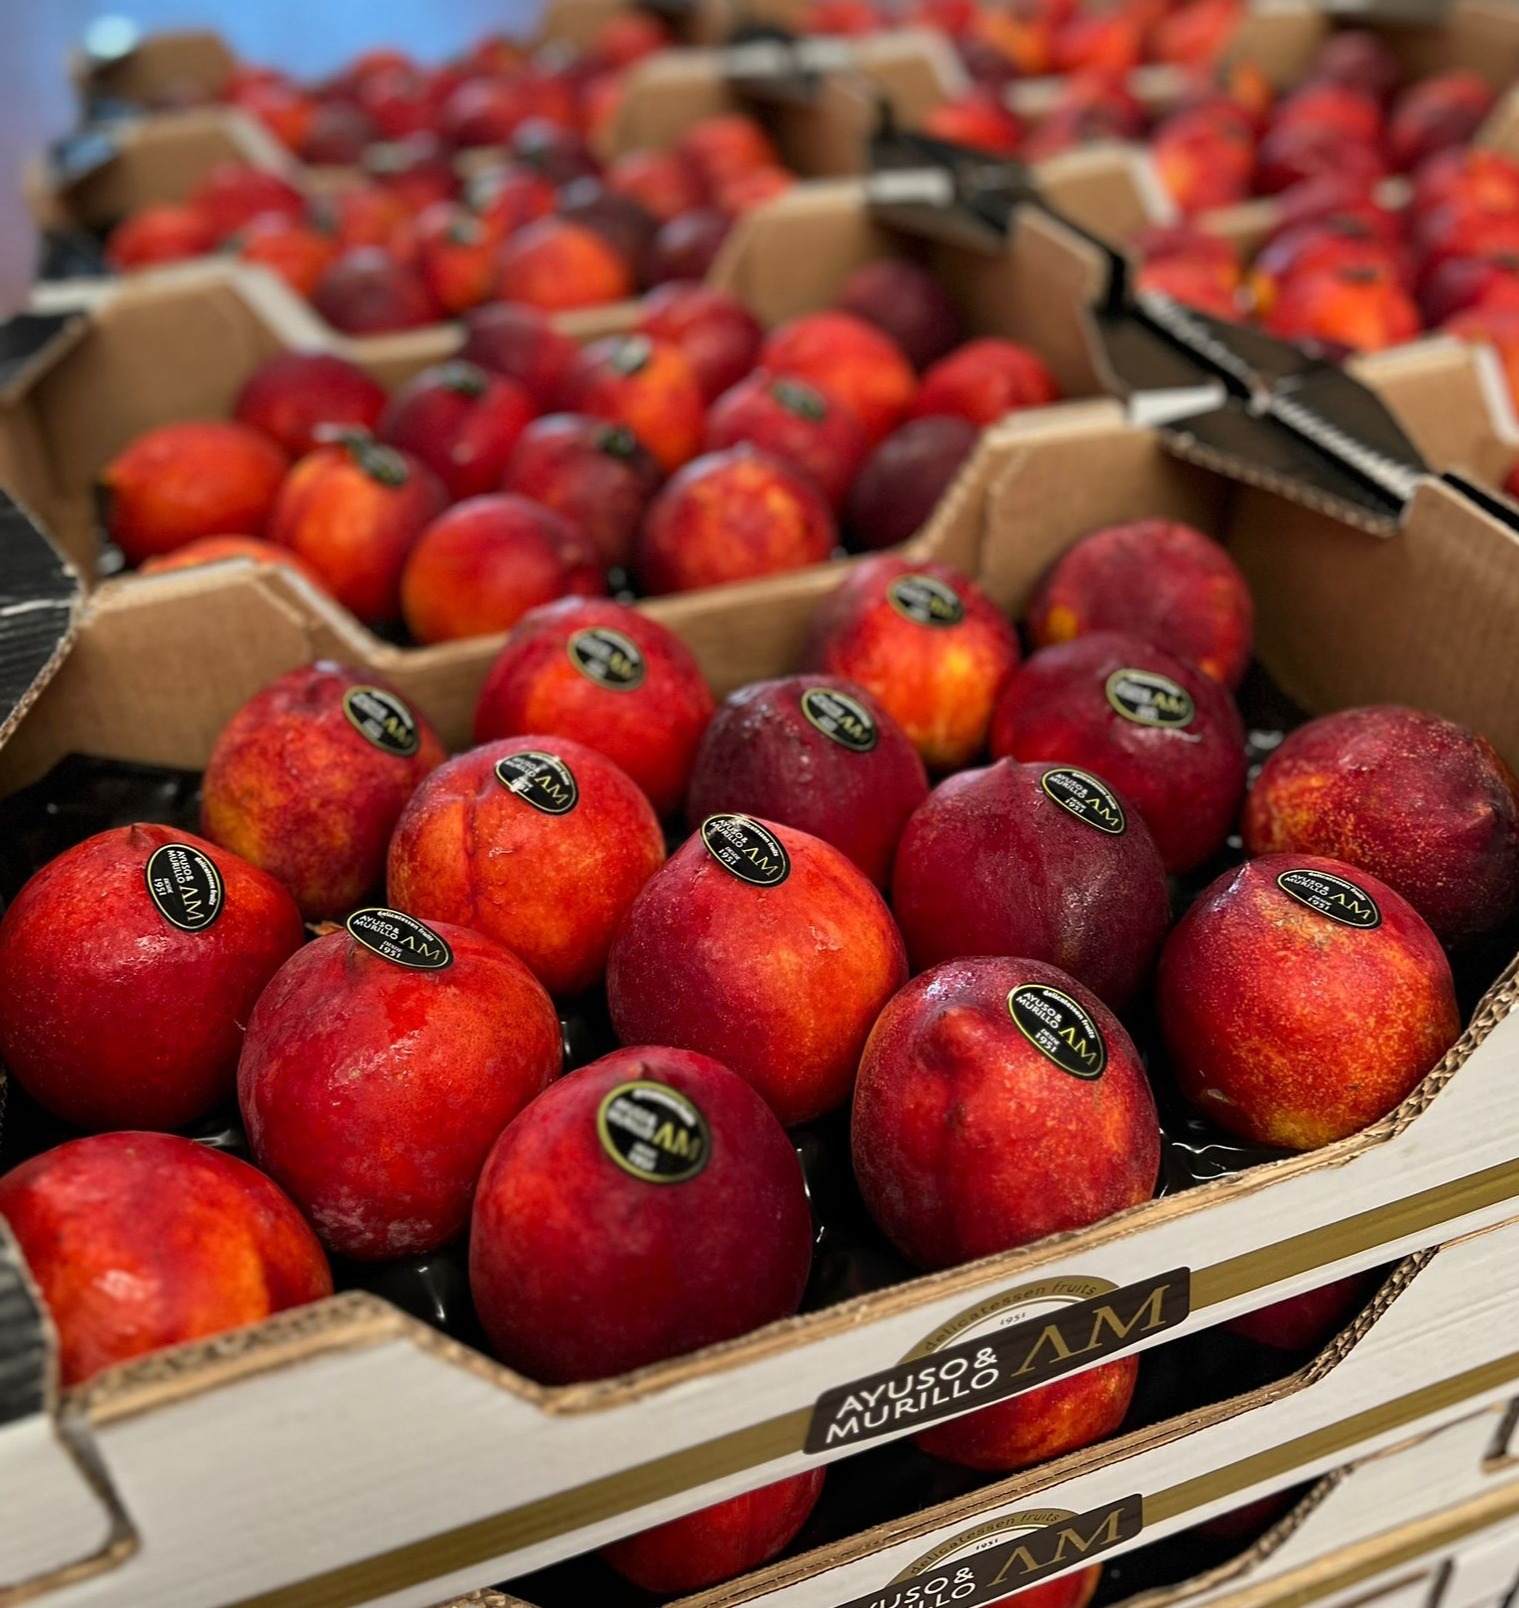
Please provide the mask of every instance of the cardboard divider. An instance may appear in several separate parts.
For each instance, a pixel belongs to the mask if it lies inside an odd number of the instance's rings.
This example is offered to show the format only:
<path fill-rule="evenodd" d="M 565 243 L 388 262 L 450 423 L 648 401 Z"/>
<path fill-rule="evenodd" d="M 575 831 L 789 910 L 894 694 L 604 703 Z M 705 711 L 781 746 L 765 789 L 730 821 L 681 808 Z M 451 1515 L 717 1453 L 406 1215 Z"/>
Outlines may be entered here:
<path fill-rule="evenodd" d="M 1519 1208 L 1519 1115 L 1508 1097 L 1519 1060 L 1519 971 L 1511 967 L 1476 1010 L 1465 1035 L 1402 1106 L 1370 1130 L 1322 1150 L 1224 1177 L 1071 1234 L 958 1269 L 897 1285 L 624 1378 L 559 1389 L 541 1388 L 367 1297 L 351 1296 L 107 1373 L 68 1400 L 146 1544 L 128 1568 L 143 1601 L 192 1604 L 203 1535 L 234 1534 L 216 1599 L 261 1608 L 354 1604 L 393 1589 L 408 1604 L 537 1565 L 913 1429 L 911 1418 L 860 1428 L 846 1412 L 853 1389 L 895 1368 L 943 1325 L 1056 1288 L 1079 1295 L 1058 1321 L 1099 1326 L 1078 1366 L 1149 1347 L 1345 1275 L 1511 1219 Z M 1479 727 L 1512 759 L 1519 755 L 1519 664 L 1506 649 L 1519 608 L 1519 552 L 1509 531 L 1438 482 L 1425 482 L 1395 537 L 1379 540 L 1300 505 L 1175 461 L 1155 434 L 1126 423 L 1118 403 L 1092 401 L 1012 418 L 992 432 L 923 541 L 972 570 L 1011 612 L 1050 557 L 1097 523 L 1160 513 L 1194 520 L 1228 544 L 1256 588 L 1261 656 L 1275 679 L 1312 711 L 1368 700 L 1408 700 Z M 447 741 L 467 742 L 468 711 L 495 645 L 488 640 L 411 653 L 378 646 L 291 577 L 229 564 L 104 587 L 88 606 L 74 651 L 0 755 L 0 790 L 28 782 L 69 750 L 198 766 L 231 710 L 274 675 L 321 652 L 376 666 L 443 727 Z M 790 670 L 809 612 L 839 572 L 823 569 L 646 605 L 688 639 L 718 689 Z M 1420 1370 L 1451 1360 L 1445 1345 L 1419 1347 Z"/>

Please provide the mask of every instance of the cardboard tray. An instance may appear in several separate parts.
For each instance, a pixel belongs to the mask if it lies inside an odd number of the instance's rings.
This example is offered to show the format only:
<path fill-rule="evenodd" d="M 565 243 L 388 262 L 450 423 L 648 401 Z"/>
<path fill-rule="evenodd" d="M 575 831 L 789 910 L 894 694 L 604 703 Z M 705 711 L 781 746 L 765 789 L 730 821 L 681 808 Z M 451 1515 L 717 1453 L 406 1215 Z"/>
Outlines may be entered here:
<path fill-rule="evenodd" d="M 1508 1456 L 1515 1365 L 1503 1310 L 1514 1298 L 1505 1268 L 1519 1242 L 1517 1222 L 1401 1264 L 1356 1321 L 1312 1362 L 1279 1383 L 1189 1415 L 1187 1422 L 1129 1434 L 930 1509 L 679 1600 L 670 1608 L 902 1608 L 906 1604 L 980 1606 L 1032 1584 L 1172 1538 L 1248 1502 L 1328 1476 L 1254 1544 L 1219 1568 L 1140 1598 L 1147 1604 L 1231 1604 L 1292 1577 L 1355 1545 L 1385 1544 L 1391 1531 L 1482 1495 L 1497 1489 L 1519 1520 L 1519 1470 Z M 543 1599 L 526 1583 L 496 1587 L 501 1602 L 519 1608 L 566 1600 L 567 1582 Z M 1415 1457 L 1406 1451 L 1414 1437 L 1425 1449 Z M 948 1575 L 953 1590 L 929 1584 Z"/>
<path fill-rule="evenodd" d="M 8 365 L 0 360 L 0 484 L 30 508 L 88 575 L 98 559 L 94 481 L 105 464 L 141 431 L 179 419 L 227 417 L 243 382 L 262 359 L 281 349 L 324 349 L 349 357 L 391 386 L 458 351 L 459 325 L 356 339 L 336 335 L 275 277 L 260 269 L 222 262 L 189 264 L 107 287 L 38 301 L 57 321 L 33 324 Z M 876 224 L 859 180 L 802 186 L 743 218 L 726 244 L 709 281 L 740 296 L 766 325 L 828 305 L 854 267 L 875 257 L 920 249 L 919 243 Z M 928 258 L 956 294 L 971 332 L 1023 339 L 1046 357 L 1067 396 L 1090 397 L 1101 390 L 1087 347 L 1083 311 L 1099 274 L 1099 257 L 1084 242 L 1045 219 L 1032 217 L 1001 253 L 927 245 Z M 1122 166 L 1086 161 L 1052 166 L 1045 183 L 1062 201 L 1126 189 Z M 583 339 L 630 327 L 636 310 L 625 306 L 560 316 L 560 327 Z M 735 601 L 751 595 L 749 584 L 723 589 Z M 838 576 L 830 563 L 816 572 L 825 587 Z"/>
<path fill-rule="evenodd" d="M 349 1295 L 251 1329 L 107 1373 L 66 1400 L 65 1425 L 118 1505 L 85 1490 L 73 1512 L 46 1493 L 54 1439 L 3 1454 L 6 1487 L 23 1498 L 0 1513 L 0 1558 L 25 1543 L 33 1574 L 121 1565 L 118 1601 L 337 1608 L 388 1593 L 408 1604 L 538 1565 L 860 1447 L 846 1411 L 854 1386 L 894 1367 L 945 1325 L 1038 1290 L 1086 1300 L 1061 1315 L 1097 1338 L 1076 1348 L 1083 1367 L 1512 1218 L 1519 1202 L 1519 1116 L 1509 1095 L 1519 1059 L 1518 977 L 1512 965 L 1476 1011 L 1462 1040 L 1396 1112 L 1355 1138 L 1138 1207 L 1093 1228 L 879 1292 L 623 1378 L 554 1390 L 536 1386 L 368 1297 Z M 1311 492 L 1301 504 L 1178 461 L 1112 402 L 1088 402 L 1015 417 L 995 429 L 926 540 L 970 570 L 1012 614 L 1051 557 L 1095 525 L 1149 513 L 1185 518 L 1222 537 L 1256 590 L 1260 657 L 1287 694 L 1310 711 L 1381 700 L 1415 702 L 1484 730 L 1507 756 L 1519 756 L 1519 664 L 1508 650 L 1519 609 L 1519 550 L 1509 529 L 1438 481 L 1422 481 L 1399 531 L 1382 537 L 1338 523 Z M 73 651 L 0 754 L 0 792 L 34 779 L 71 750 L 197 767 L 234 707 L 279 672 L 324 653 L 383 670 L 459 745 L 493 645 L 483 641 L 408 653 L 356 639 L 295 577 L 231 564 L 104 587 L 89 604 Z M 650 606 L 685 636 L 719 689 L 789 669 L 811 608 L 837 575 L 825 568 Z M 215 1586 L 206 1583 L 199 1550 L 207 1533 L 228 1537 Z M 110 1601 L 104 1578 L 77 1599 Z"/>
<path fill-rule="evenodd" d="M 606 162 L 629 150 L 666 145 L 695 118 L 747 109 L 765 122 L 789 167 L 804 178 L 859 173 L 882 103 L 906 123 L 963 88 L 966 77 L 944 39 L 925 31 L 901 31 L 849 43 L 804 85 L 737 76 L 724 49 L 671 50 L 643 59 L 627 71 L 618 107 L 598 143 L 598 154 Z M 230 106 L 213 104 L 89 124 L 30 159 L 24 171 L 24 191 L 38 229 L 67 235 L 107 229 L 127 213 L 148 203 L 183 201 L 215 163 L 236 159 L 276 173 L 309 194 L 325 194 L 360 182 L 360 169 L 303 166 L 250 115 Z M 503 152 L 481 147 L 460 154 L 460 169 L 469 173 L 504 159 Z"/>

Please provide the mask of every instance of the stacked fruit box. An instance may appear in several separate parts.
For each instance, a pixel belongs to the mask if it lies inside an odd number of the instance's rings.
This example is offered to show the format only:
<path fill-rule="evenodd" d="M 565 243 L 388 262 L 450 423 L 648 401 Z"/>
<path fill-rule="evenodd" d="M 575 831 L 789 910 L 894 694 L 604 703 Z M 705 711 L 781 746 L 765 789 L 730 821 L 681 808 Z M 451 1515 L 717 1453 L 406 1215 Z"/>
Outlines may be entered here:
<path fill-rule="evenodd" d="M 1519 1131 L 1512 1100 L 1519 852 L 1516 512 L 1493 494 L 1519 447 L 1484 364 L 1453 343 L 1364 356 L 1337 390 L 1275 348 L 1223 349 L 1126 302 L 1106 252 L 993 174 L 935 165 L 799 185 L 737 215 L 702 284 L 575 308 L 468 307 L 462 323 L 341 332 L 258 268 L 190 262 L 47 298 L 7 329 L 0 406 L 5 631 L 0 634 L 0 1048 L 10 1076 L 0 1160 L 0 1601 L 176 1605 L 482 1604 L 817 1608 L 1368 1601 L 1497 1608 L 1519 1573 L 1519 1478 L 1512 1461 Z M 652 56 L 621 154 L 699 170 L 684 124 L 720 112 L 725 140 L 862 137 L 861 68 L 758 70 L 766 125 L 730 121 L 733 56 Z M 1097 233 L 1143 214 L 1132 157 L 1078 151 L 1039 168 L 1048 206 Z M 606 211 L 580 228 L 617 255 Z M 1251 370 L 1250 407 L 1217 379 Z"/>

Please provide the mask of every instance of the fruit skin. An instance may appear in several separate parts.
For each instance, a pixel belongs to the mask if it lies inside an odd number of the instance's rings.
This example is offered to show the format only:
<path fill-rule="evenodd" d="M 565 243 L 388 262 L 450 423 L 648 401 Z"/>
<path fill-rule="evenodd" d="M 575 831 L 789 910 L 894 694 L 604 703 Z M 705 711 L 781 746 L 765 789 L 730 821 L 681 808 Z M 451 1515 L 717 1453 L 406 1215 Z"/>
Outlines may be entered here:
<path fill-rule="evenodd" d="M 1202 893 L 1166 941 L 1158 972 L 1157 1005 L 1165 1042 L 1179 1086 L 1191 1102 L 1221 1128 L 1257 1142 L 1308 1151 L 1359 1131 L 1391 1111 L 1437 1063 L 1462 1030 L 1449 964 L 1433 933 L 1408 903 L 1379 879 L 1334 859 L 1295 854 L 1263 856 L 1225 873 Z M 1277 876 L 1296 869 L 1332 874 L 1355 883 L 1380 907 L 1381 925 L 1370 931 L 1350 927 L 1300 903 L 1278 887 Z"/>
<path fill-rule="evenodd" d="M 633 565 L 642 587 L 652 595 L 680 592 L 802 568 L 829 558 L 837 535 L 826 500 L 809 476 L 745 444 L 690 461 L 655 497 L 634 540 Z"/>
<path fill-rule="evenodd" d="M 176 262 L 204 255 L 214 249 L 217 239 L 202 214 L 190 207 L 171 203 L 159 203 L 144 207 L 128 216 L 111 231 L 106 244 L 107 262 L 120 273 L 162 264 Z"/>
<path fill-rule="evenodd" d="M 156 1350 L 261 1321 L 277 1312 L 331 1295 L 331 1275 L 319 1244 L 297 1210 L 270 1179 L 235 1157 L 168 1133 L 113 1132 L 74 1140 L 22 1163 L 0 1179 L 0 1214 L 16 1237 L 58 1337 L 60 1382 L 67 1389 L 110 1366 Z"/>
<path fill-rule="evenodd" d="M 959 416 L 980 427 L 991 424 L 1019 408 L 1043 406 L 1059 400 L 1060 392 L 1052 374 L 1041 358 L 1030 349 L 997 337 L 985 337 L 965 343 L 926 371 L 912 411 L 915 418 L 944 414 Z"/>
<path fill-rule="evenodd" d="M 351 335 L 386 333 L 421 327 L 437 322 L 444 315 L 418 272 L 379 246 L 359 246 L 345 252 L 322 275 L 311 295 L 311 306 L 332 328 Z"/>
<path fill-rule="evenodd" d="M 1095 631 L 1113 630 L 1140 636 L 1190 662 L 1230 690 L 1237 688 L 1248 666 L 1253 642 L 1254 604 L 1244 577 L 1222 547 L 1199 531 L 1178 521 L 1146 519 L 1093 531 L 1068 550 L 1046 573 L 1029 605 L 1025 621 L 1033 643 L 1043 648 Z"/>
<path fill-rule="evenodd" d="M 753 683 L 731 694 L 708 727 L 696 758 L 686 810 L 688 827 L 695 831 L 707 816 L 724 811 L 755 815 L 801 829 L 841 850 L 879 888 L 886 888 L 899 837 L 909 817 L 929 794 L 923 763 L 905 734 L 870 694 L 850 681 L 812 673 Z M 808 694 L 817 690 L 851 699 L 864 707 L 875 727 L 871 746 L 862 753 L 828 735 L 804 711 Z M 820 717 L 837 720 L 839 713 L 824 701 Z"/>
<path fill-rule="evenodd" d="M 504 298 L 552 312 L 613 303 L 634 295 L 636 285 L 631 267 L 599 233 L 581 224 L 549 216 L 529 224 L 504 243 L 499 261 L 499 287 Z"/>
<path fill-rule="evenodd" d="M 905 354 L 883 330 L 847 312 L 829 310 L 796 317 L 769 332 L 760 351 L 760 366 L 771 374 L 798 376 L 824 389 L 856 414 L 871 446 L 881 441 L 906 415 L 917 393 L 917 377 Z"/>
<path fill-rule="evenodd" d="M 826 1469 L 816 1468 L 677 1518 L 603 1547 L 600 1553 L 619 1574 L 643 1590 L 662 1594 L 691 1592 L 746 1573 L 779 1554 L 796 1538 L 820 1497 Z"/>
<path fill-rule="evenodd" d="M 555 998 L 570 998 L 593 986 L 603 976 L 614 931 L 634 897 L 664 861 L 664 841 L 652 805 L 622 770 L 600 753 L 567 738 L 536 735 L 506 739 L 477 746 L 440 767 L 411 797 L 396 826 L 388 854 L 388 897 L 391 905 L 425 920 L 465 924 L 513 949 Z M 577 802 L 565 813 L 547 814 L 508 789 L 496 776 L 497 762 L 525 752 L 549 752 L 570 769 L 578 789 Z"/>
<path fill-rule="evenodd" d="M 386 407 L 387 395 L 384 387 L 356 365 L 329 353 L 283 352 L 264 360 L 244 384 L 233 409 L 237 423 L 259 430 L 292 459 L 301 458 L 321 444 L 318 429 L 325 424 L 371 431 Z"/>
<path fill-rule="evenodd" d="M 193 421 L 157 427 L 136 437 L 104 468 L 99 479 L 108 497 L 106 522 L 109 533 L 132 565 L 208 535 L 263 535 L 288 467 L 284 455 L 262 434 L 236 423 Z"/>
<path fill-rule="evenodd" d="M 384 682 L 326 660 L 286 672 L 245 703 L 218 736 L 203 778 L 201 828 L 206 837 L 261 867 L 285 885 L 308 920 L 341 917 L 380 883 L 391 830 L 413 789 L 445 757 L 442 742 L 417 710 L 406 704 L 417 729 L 417 750 L 409 756 L 382 749 L 366 738 L 345 712 L 344 698 L 353 688 L 374 687 L 398 697 Z"/>
<path fill-rule="evenodd" d="M 862 1197 L 880 1227 L 903 1254 L 925 1270 L 954 1266 L 1100 1221 L 1152 1197 L 1159 1170 L 1160 1136 L 1154 1101 L 1138 1053 L 1120 1023 L 1097 998 L 1056 967 L 1019 958 L 979 957 L 950 961 L 912 980 L 884 1008 L 861 1057 L 851 1124 L 853 1166 Z M 1026 1038 L 1009 1011 L 1009 995 L 1026 984 L 1056 989 L 1083 1007 L 1106 1045 L 1106 1062 L 1096 1079 L 1067 1073 Z"/>
<path fill-rule="evenodd" d="M 1066 762 L 1095 772 L 1126 799 L 1144 820 L 1169 873 L 1195 869 L 1221 846 L 1234 823 L 1245 788 L 1244 726 L 1229 694 L 1200 670 L 1137 636 L 1105 630 L 1039 651 L 1007 682 L 991 725 L 990 744 L 993 755 L 1028 762 Z M 1163 677 L 1181 687 L 1193 705 L 1192 717 L 1180 725 L 1141 724 L 1121 713 L 1107 691 L 1108 683 L 1126 669 Z"/>
<path fill-rule="evenodd" d="M 644 792 L 661 818 L 676 814 L 684 800 L 699 743 L 715 708 L 713 696 L 693 654 L 670 629 L 622 603 L 565 598 L 533 609 L 520 620 L 488 672 L 474 714 L 474 736 L 477 743 L 532 733 L 567 737 L 597 750 L 622 768 Z M 625 678 L 633 684 L 602 684 L 581 669 L 569 651 L 571 642 L 585 631 L 612 631 L 633 641 L 642 664 Z M 602 638 L 591 646 L 619 651 L 618 643 Z"/>
<path fill-rule="evenodd" d="M 521 382 L 534 397 L 543 411 L 564 407 L 568 378 L 578 360 L 579 348 L 571 338 L 554 328 L 547 316 L 536 308 L 514 303 L 497 303 L 471 311 L 464 320 L 465 336 L 459 358 Z"/>
<path fill-rule="evenodd" d="M 277 175 L 240 162 L 224 161 L 214 165 L 194 188 L 188 199 L 189 206 L 200 214 L 217 240 L 222 240 L 259 215 L 279 212 L 298 219 L 305 213 L 307 202 L 298 190 Z"/>
<path fill-rule="evenodd" d="M 848 523 L 851 536 L 858 546 L 873 549 L 893 547 L 905 542 L 924 526 L 981 437 L 977 427 L 962 418 L 944 415 L 907 421 L 878 445 L 860 468 L 849 494 Z"/>
<path fill-rule="evenodd" d="M 1223 1328 L 1273 1348 L 1292 1350 L 1318 1349 L 1344 1327 L 1354 1312 L 1363 1305 L 1377 1279 L 1375 1272 L 1354 1274 L 1228 1320 Z"/>
<path fill-rule="evenodd" d="M 931 563 L 914 564 L 899 556 L 882 554 L 860 560 L 813 614 L 803 652 L 803 668 L 844 677 L 866 688 L 906 732 L 931 772 L 952 770 L 971 762 L 984 748 L 994 707 L 1020 656 L 1015 631 L 975 584 L 951 566 Z M 963 617 L 953 624 L 920 624 L 891 601 L 904 577 L 926 577 L 958 598 Z"/>
<path fill-rule="evenodd" d="M 628 426 L 667 474 L 672 474 L 700 451 L 705 406 L 696 373 L 679 346 L 643 335 L 613 336 L 592 343 L 582 350 L 566 385 L 575 411 Z"/>
<path fill-rule="evenodd" d="M 1015 954 L 1059 966 L 1119 1013 L 1132 1005 L 1150 972 L 1171 918 L 1165 871 L 1146 825 L 1120 795 L 1124 829 L 1115 835 L 1071 813 L 1046 792 L 1042 779 L 1063 767 L 1002 760 L 985 768 L 958 773 L 940 784 L 908 822 L 899 841 L 891 898 L 915 972 L 968 955 Z"/>
<path fill-rule="evenodd" d="M 592 544 L 579 528 L 551 509 L 514 495 L 479 496 L 454 505 L 428 526 L 409 555 L 401 584 L 401 607 L 408 629 L 420 643 L 433 643 L 491 634 L 509 629 L 530 608 L 568 594 L 598 595 L 605 591 L 605 578 Z"/>
<path fill-rule="evenodd" d="M 605 185 L 615 193 L 629 196 L 662 222 L 703 205 L 704 189 L 688 163 L 672 153 L 634 150 L 618 156 L 608 166 L 603 177 Z"/>
<path fill-rule="evenodd" d="M 1286 280 L 1264 320 L 1268 332 L 1295 342 L 1313 341 L 1358 352 L 1378 351 L 1411 340 L 1421 332 L 1422 324 L 1416 304 L 1387 263 L 1353 262 L 1321 272 L 1306 272 Z"/>
<path fill-rule="evenodd" d="M 447 506 L 447 493 L 431 472 L 414 457 L 355 433 L 345 440 L 320 447 L 297 462 L 285 478 L 269 518 L 268 537 L 293 550 L 313 568 L 336 599 L 365 622 L 376 623 L 397 619 L 401 610 L 401 578 L 408 556 L 424 531 Z"/>
<path fill-rule="evenodd" d="M 611 1376 L 750 1332 L 797 1311 L 811 1261 L 811 1216 L 797 1155 L 780 1125 L 741 1076 L 705 1055 L 667 1046 L 619 1049 L 556 1083 L 505 1130 L 489 1156 L 477 1192 L 470 1238 L 470 1283 L 482 1323 L 501 1361 L 550 1385 Z M 700 1114 L 706 1126 L 707 1160 L 691 1176 L 649 1181 L 625 1170 L 600 1138 L 598 1115 L 610 1092 L 631 1081 L 661 1084 L 681 1094 Z"/>
<path fill-rule="evenodd" d="M 696 375 L 705 401 L 709 404 L 747 375 L 755 363 L 765 335 L 761 325 L 736 297 L 698 283 L 676 280 L 658 286 L 644 298 L 638 331 L 657 339 L 671 342 L 683 350 Z"/>
<path fill-rule="evenodd" d="M 1387 125 L 1387 149 L 1396 166 L 1406 171 L 1442 150 L 1467 146 L 1495 105 L 1497 93 L 1478 72 L 1456 70 L 1429 76 L 1408 87 L 1396 100 Z"/>
<path fill-rule="evenodd" d="M 738 383 L 716 400 L 707 416 L 703 447 L 708 453 L 746 442 L 809 475 L 837 513 L 866 453 L 865 435 L 854 413 L 816 385 L 792 376 L 775 376 L 760 370 Z"/>
<path fill-rule="evenodd" d="M 917 370 L 922 371 L 953 349 L 962 338 L 962 322 L 955 304 L 938 279 L 925 268 L 902 259 L 886 257 L 864 264 L 850 275 L 838 297 L 839 309 L 876 325 L 891 337 Z"/>
<path fill-rule="evenodd" d="M 676 155 L 686 162 L 710 190 L 755 169 L 772 167 L 780 164 L 780 154 L 771 139 L 754 119 L 740 112 L 701 118 L 682 132 L 675 147 Z"/>
<path fill-rule="evenodd" d="M 235 536 L 210 536 L 198 538 L 170 553 L 148 559 L 139 568 L 143 575 L 196 567 L 232 559 L 247 559 L 260 564 L 272 564 L 296 571 L 320 590 L 324 589 L 318 575 L 292 552 L 262 538 Z"/>
<path fill-rule="evenodd" d="M 1412 708 L 1386 705 L 1340 711 L 1309 722 L 1292 732 L 1266 763 L 1247 800 L 1242 822 L 1246 851 L 1251 854 L 1309 853 L 1345 861 L 1389 884 L 1414 907 L 1446 945 L 1459 945 L 1499 928 L 1519 902 L 1519 782 L 1488 740 L 1455 723 Z"/>
<path fill-rule="evenodd" d="M 229 1096 L 247 1016 L 264 985 L 304 938 L 299 912 L 287 892 L 264 871 L 194 835 L 158 825 L 137 824 L 96 834 L 50 861 L 28 880 L 0 922 L 0 1057 L 16 1080 L 48 1111 L 79 1128 L 177 1128 L 205 1115 Z M 183 930 L 163 914 L 148 892 L 146 869 L 158 848 L 181 843 L 211 859 L 224 888 L 220 914 L 200 930 Z"/>
<path fill-rule="evenodd" d="M 681 213 L 664 223 L 656 236 L 648 267 L 648 279 L 655 285 L 675 280 L 700 280 L 708 273 L 731 226 L 731 220 L 720 210 L 703 206 Z"/>
<path fill-rule="evenodd" d="M 1128 1410 L 1138 1380 L 1139 1358 L 1127 1357 L 1071 1376 L 974 1412 L 935 1424 L 913 1435 L 913 1442 L 923 1452 L 958 1465 L 990 1472 L 1002 1472 L 1029 1467 L 1093 1444 L 1117 1432 Z"/>
<path fill-rule="evenodd" d="M 384 412 L 378 433 L 383 441 L 414 456 L 438 477 L 452 502 L 483 495 L 497 490 L 511 453 L 524 429 L 537 416 L 538 408 L 526 386 L 503 376 L 492 376 L 475 364 L 457 360 L 422 371 L 398 390 Z"/>
<path fill-rule="evenodd" d="M 239 1105 L 255 1162 L 288 1192 L 332 1251 L 366 1261 L 433 1251 L 465 1231 L 476 1183 L 491 1147 L 509 1122 L 560 1075 L 564 1051 L 558 1015 L 546 992 L 517 957 L 501 945 L 466 928 L 440 923 L 435 930 L 453 952 L 451 964 L 436 970 L 419 969 L 378 956 L 344 930 L 331 931 L 302 948 L 278 971 L 252 1011 L 237 1073 Z"/>
<path fill-rule="evenodd" d="M 753 886 L 719 864 L 698 833 L 689 838 L 635 899 L 617 933 L 608 963 L 608 1002 L 614 1029 L 622 1041 L 675 1043 L 721 1060 L 755 1087 L 786 1126 L 814 1119 L 844 1102 L 852 1086 L 860 1050 L 879 1010 L 907 976 L 902 940 L 879 893 L 844 854 L 821 840 L 780 823 L 761 821 L 790 857 L 790 874 L 773 887 Z"/>
<path fill-rule="evenodd" d="M 559 413 L 540 417 L 522 431 L 507 463 L 502 488 L 533 500 L 571 520 L 590 538 L 603 567 L 626 567 L 630 562 L 635 532 L 662 479 L 657 462 L 628 427 L 578 414 Z"/>
<path fill-rule="evenodd" d="M 993 156 L 1012 156 L 1023 140 L 1023 124 L 1001 99 L 976 89 L 935 107 L 921 122 L 922 132 L 932 137 L 968 147 Z"/>
<path fill-rule="evenodd" d="M 226 245 L 243 262 L 268 268 L 302 298 L 309 298 L 323 275 L 341 255 L 338 246 L 327 233 L 308 223 L 279 214 L 268 214 L 254 218 L 229 239 Z"/>

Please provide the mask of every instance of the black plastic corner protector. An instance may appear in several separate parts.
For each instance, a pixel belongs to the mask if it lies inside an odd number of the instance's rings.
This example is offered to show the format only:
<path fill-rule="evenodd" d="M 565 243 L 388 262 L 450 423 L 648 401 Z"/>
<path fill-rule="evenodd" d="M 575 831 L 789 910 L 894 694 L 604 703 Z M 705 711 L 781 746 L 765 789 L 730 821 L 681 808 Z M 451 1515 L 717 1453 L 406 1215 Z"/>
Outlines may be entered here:
<path fill-rule="evenodd" d="M 71 642 L 83 593 L 80 577 L 16 501 L 0 491 L 0 738 L 5 737 L 55 670 Z"/>
<path fill-rule="evenodd" d="M 54 313 L 22 312 L 0 324 L 0 402 L 11 400 L 23 389 L 33 375 L 81 336 L 88 322 L 87 315 L 79 310 Z"/>
<path fill-rule="evenodd" d="M 47 1411 L 50 1405 L 51 1353 L 49 1324 L 8 1226 L 0 1219 L 0 1428 Z"/>
<path fill-rule="evenodd" d="M 113 125 L 88 124 L 50 143 L 46 151 L 47 170 L 52 183 L 60 192 L 72 189 L 113 163 L 120 154 L 119 140 Z"/>
<path fill-rule="evenodd" d="M 91 233 L 83 231 L 48 230 L 44 232 L 39 243 L 36 278 L 42 284 L 81 279 L 96 280 L 115 276 L 101 244 Z"/>
<path fill-rule="evenodd" d="M 735 91 L 753 101 L 809 105 L 817 99 L 822 79 L 828 75 L 847 72 L 855 68 L 857 57 L 854 45 L 848 40 L 827 36 L 798 37 L 775 25 L 747 24 L 738 28 L 717 54 L 722 75 Z"/>

